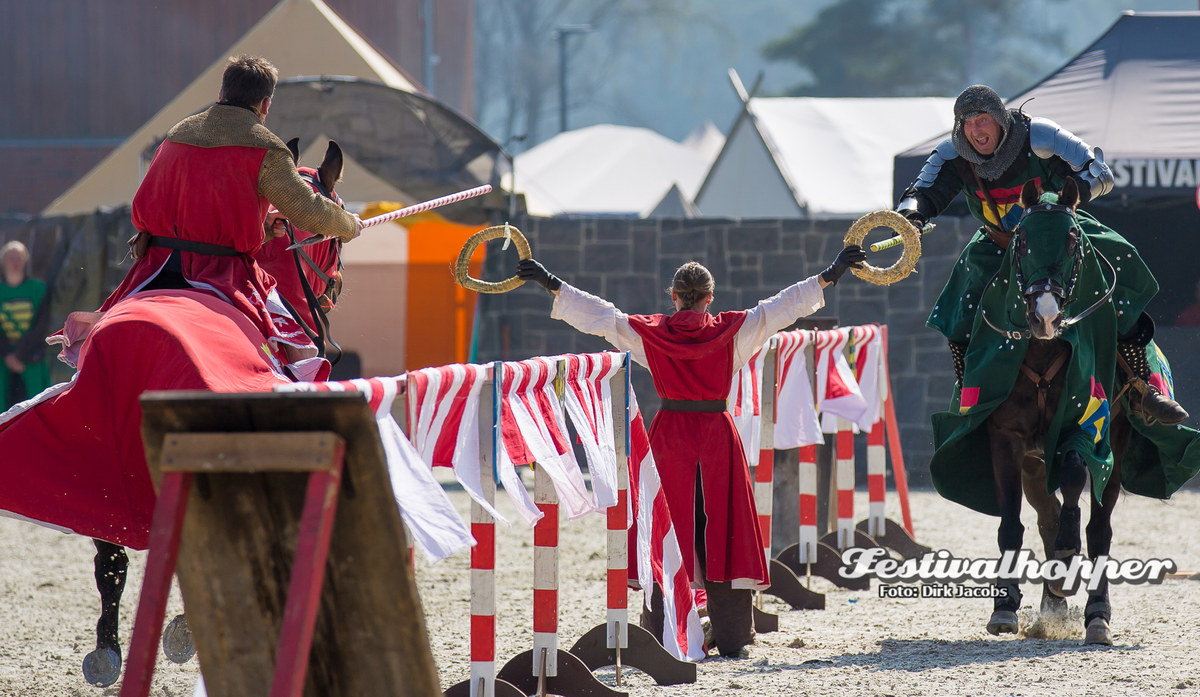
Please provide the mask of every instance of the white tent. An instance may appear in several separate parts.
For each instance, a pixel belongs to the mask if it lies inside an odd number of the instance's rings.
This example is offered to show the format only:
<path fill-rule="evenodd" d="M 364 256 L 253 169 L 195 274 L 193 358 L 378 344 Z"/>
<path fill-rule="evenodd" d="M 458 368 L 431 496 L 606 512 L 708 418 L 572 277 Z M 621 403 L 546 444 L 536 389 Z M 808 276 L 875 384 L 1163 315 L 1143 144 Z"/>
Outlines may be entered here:
<path fill-rule="evenodd" d="M 282 0 L 277 6 L 216 60 L 174 99 L 44 210 L 43 215 L 62 215 L 93 211 L 102 206 L 118 206 L 130 203 L 140 181 L 143 153 L 180 120 L 207 107 L 215 101 L 228 56 L 245 53 L 267 57 L 280 70 L 280 79 L 310 75 L 341 75 L 372 79 L 404 91 L 419 92 L 420 88 L 358 34 L 321 0 Z"/>
<path fill-rule="evenodd" d="M 524 193 L 529 214 L 541 216 L 568 215 L 601 215 L 647 217 L 674 186 L 688 199 L 695 194 L 711 162 L 712 134 L 697 138 L 695 147 L 676 142 L 645 128 L 610 125 L 596 125 L 560 134 L 515 157 L 516 190 Z"/>
<path fill-rule="evenodd" d="M 752 98 L 747 101 L 694 200 L 695 206 L 703 217 L 756 218 L 788 218 L 818 215 L 853 216 L 892 206 L 892 172 L 894 155 L 915 143 L 948 129 L 952 124 L 952 98 Z"/>

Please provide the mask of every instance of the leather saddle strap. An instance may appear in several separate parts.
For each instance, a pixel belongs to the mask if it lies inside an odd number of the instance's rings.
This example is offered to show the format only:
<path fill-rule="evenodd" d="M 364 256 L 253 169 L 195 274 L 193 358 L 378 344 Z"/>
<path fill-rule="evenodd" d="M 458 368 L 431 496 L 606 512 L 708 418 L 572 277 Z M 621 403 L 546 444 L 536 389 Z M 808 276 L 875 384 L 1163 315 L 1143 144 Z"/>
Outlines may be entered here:
<path fill-rule="evenodd" d="M 1060 353 L 1046 370 L 1044 375 L 1040 375 L 1024 364 L 1021 365 L 1021 372 L 1038 387 L 1038 408 L 1044 419 L 1046 415 L 1046 392 L 1051 382 L 1064 365 L 1071 352 L 1065 350 Z"/>

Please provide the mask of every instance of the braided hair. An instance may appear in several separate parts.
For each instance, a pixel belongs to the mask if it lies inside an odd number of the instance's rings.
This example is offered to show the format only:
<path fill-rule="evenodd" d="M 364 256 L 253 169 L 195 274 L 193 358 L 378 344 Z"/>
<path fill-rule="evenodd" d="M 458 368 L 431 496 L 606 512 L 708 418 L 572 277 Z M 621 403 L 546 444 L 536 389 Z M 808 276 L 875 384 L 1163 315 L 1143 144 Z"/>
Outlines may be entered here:
<path fill-rule="evenodd" d="M 715 285 L 712 275 L 706 267 L 695 261 L 689 261 L 678 268 L 674 276 L 672 287 L 666 290 L 669 296 L 673 291 L 682 303 L 681 310 L 693 309 L 702 300 L 713 293 Z"/>

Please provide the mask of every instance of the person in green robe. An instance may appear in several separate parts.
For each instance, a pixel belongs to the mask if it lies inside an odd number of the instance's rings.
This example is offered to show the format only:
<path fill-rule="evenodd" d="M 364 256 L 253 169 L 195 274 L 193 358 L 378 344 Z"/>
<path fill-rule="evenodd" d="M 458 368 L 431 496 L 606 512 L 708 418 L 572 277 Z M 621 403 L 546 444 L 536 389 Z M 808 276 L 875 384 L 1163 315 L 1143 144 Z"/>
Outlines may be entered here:
<path fill-rule="evenodd" d="M 44 339 L 49 306 L 46 283 L 28 276 L 29 253 L 25 245 L 18 241 L 11 241 L 0 247 L 0 263 L 4 282 L 0 284 L 0 355 L 4 355 L 4 365 L 0 372 L 0 395 L 5 401 L 5 409 L 40 393 L 50 385 L 49 367 L 47 361 L 47 349 Z"/>
<path fill-rule="evenodd" d="M 969 210 L 981 225 L 964 249 L 926 323 L 948 337 L 958 382 L 962 384 L 967 348 L 983 288 L 999 267 L 1015 226 L 1024 211 L 1020 201 L 1021 188 L 1027 180 L 1035 180 L 1043 191 L 1059 192 L 1068 178 L 1076 180 L 1083 204 L 1113 190 L 1113 173 L 1103 161 L 1102 153 L 1052 121 L 1006 108 L 997 93 L 986 85 L 971 85 L 958 96 L 954 106 L 955 122 L 951 137 L 941 142 L 927 160 L 917 178 L 905 191 L 896 209 L 919 229 L 948 206 L 961 190 Z M 1168 425 L 1179 424 L 1189 417 L 1185 409 L 1150 383 L 1151 371 L 1146 352 L 1154 333 L 1154 322 L 1144 309 L 1159 287 L 1132 243 L 1085 212 L 1078 211 L 1080 226 L 1095 248 L 1116 265 L 1117 283 L 1112 299 L 1117 313 L 1117 353 L 1123 381 L 1130 385 L 1132 409 L 1144 417 Z"/>

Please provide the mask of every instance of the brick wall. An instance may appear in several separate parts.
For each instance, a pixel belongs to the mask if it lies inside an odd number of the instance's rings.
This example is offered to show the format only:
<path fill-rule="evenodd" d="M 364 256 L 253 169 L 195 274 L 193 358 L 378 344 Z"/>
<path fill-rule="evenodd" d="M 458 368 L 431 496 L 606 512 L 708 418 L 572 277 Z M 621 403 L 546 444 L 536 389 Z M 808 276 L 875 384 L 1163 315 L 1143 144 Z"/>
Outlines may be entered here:
<path fill-rule="evenodd" d="M 852 220 L 656 220 L 535 218 L 514 221 L 530 241 L 535 257 L 556 275 L 580 289 L 604 297 L 629 314 L 667 312 L 671 306 L 665 291 L 678 265 L 693 259 L 706 265 L 716 278 L 715 310 L 743 309 L 826 267 L 842 246 L 842 239 Z M 970 219 L 940 218 L 914 275 L 889 287 L 872 286 L 848 274 L 835 288 L 826 289 L 826 307 L 813 316 L 837 317 L 841 326 L 877 322 L 889 325 L 891 376 L 909 480 L 917 486 L 928 483 L 927 464 L 933 448 L 928 415 L 946 408 L 954 381 L 949 352 L 941 335 L 923 324 L 974 224 Z M 552 298 L 538 287 L 524 286 L 510 293 L 481 296 L 477 361 L 514 360 L 535 356 L 604 350 L 608 344 L 549 317 Z M 484 279 L 501 279 L 514 274 L 516 254 L 499 252 L 499 241 L 489 243 Z M 648 373 L 639 366 L 634 373 L 635 390 L 648 420 L 659 406 Z"/>

